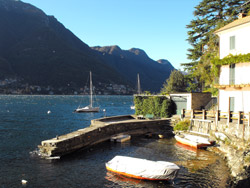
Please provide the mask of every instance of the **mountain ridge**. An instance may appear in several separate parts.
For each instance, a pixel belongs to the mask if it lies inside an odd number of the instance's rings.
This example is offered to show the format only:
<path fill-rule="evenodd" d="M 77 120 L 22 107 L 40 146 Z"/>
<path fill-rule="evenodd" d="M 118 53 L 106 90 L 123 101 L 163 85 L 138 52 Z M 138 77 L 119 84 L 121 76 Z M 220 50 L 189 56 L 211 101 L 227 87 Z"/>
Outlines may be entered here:
<path fill-rule="evenodd" d="M 104 56 L 107 64 L 111 66 L 123 76 L 130 75 L 127 79 L 135 84 L 138 72 L 140 75 L 141 81 L 141 85 L 143 90 L 154 91 L 159 91 L 164 83 L 171 73 L 171 71 L 175 69 L 167 60 L 164 60 L 165 63 L 160 63 L 149 58 L 145 51 L 138 48 L 132 48 L 128 50 L 122 50 L 118 45 L 106 46 L 102 47 L 98 46 L 90 47 L 95 50 Z"/>
<path fill-rule="evenodd" d="M 48 86 L 68 88 L 70 86 L 76 88 L 83 87 L 83 83 L 85 83 L 90 70 L 92 70 L 95 83 L 116 84 L 122 84 L 128 87 L 134 87 L 136 82 L 136 74 L 139 73 L 144 81 L 144 90 L 155 91 L 159 90 L 163 82 L 168 78 L 171 71 L 165 67 L 161 69 L 156 61 L 149 58 L 145 51 L 136 48 L 132 48 L 128 50 L 122 50 L 117 44 L 111 48 L 95 47 L 90 47 L 83 42 L 53 16 L 48 16 L 41 10 L 28 3 L 23 3 L 22 1 L 10 0 L 0 0 L 0 34 L 0 80 L 10 77 L 14 77 L 21 80 L 22 84 Z"/>

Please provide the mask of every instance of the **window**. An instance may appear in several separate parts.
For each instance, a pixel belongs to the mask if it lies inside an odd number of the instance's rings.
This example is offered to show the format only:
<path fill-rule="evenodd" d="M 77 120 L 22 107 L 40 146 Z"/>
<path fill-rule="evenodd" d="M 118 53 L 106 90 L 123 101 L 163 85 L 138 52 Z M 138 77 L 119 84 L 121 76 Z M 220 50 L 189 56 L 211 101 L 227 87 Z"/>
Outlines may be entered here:
<path fill-rule="evenodd" d="M 234 50 L 235 48 L 235 36 L 230 36 L 230 50 Z"/>
<path fill-rule="evenodd" d="M 229 83 L 230 85 L 234 85 L 235 83 L 235 64 L 230 64 L 229 67 Z"/>
<path fill-rule="evenodd" d="M 229 97 L 229 106 L 230 110 L 229 108 L 230 111 L 234 111 L 234 108 L 235 104 L 234 106 L 235 102 L 235 98 L 233 97 Z"/>

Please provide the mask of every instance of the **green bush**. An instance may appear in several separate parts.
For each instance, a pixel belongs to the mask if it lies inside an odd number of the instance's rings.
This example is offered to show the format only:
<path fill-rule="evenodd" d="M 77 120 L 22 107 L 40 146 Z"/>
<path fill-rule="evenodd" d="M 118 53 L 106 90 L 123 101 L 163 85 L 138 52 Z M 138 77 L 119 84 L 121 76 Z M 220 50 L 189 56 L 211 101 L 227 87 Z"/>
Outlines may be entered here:
<path fill-rule="evenodd" d="M 141 115 L 152 114 L 156 117 L 170 117 L 174 114 L 176 113 L 176 106 L 174 102 L 168 98 L 164 96 L 135 96 L 134 101 L 136 111 L 135 114 L 137 115 Z"/>
<path fill-rule="evenodd" d="M 183 120 L 185 121 L 181 121 L 176 124 L 174 128 L 174 131 L 178 131 L 183 130 L 181 131 L 188 130 L 190 125 L 190 120 Z"/>

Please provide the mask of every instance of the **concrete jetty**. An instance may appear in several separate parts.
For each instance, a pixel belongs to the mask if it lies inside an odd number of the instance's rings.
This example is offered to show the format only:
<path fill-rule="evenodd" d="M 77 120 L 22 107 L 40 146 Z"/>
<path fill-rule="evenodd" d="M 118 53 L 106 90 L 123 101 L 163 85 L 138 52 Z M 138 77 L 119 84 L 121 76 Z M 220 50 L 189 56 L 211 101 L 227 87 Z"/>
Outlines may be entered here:
<path fill-rule="evenodd" d="M 126 115 L 124 116 L 119 116 L 109 117 L 98 119 L 92 120 L 90 126 L 86 128 L 82 129 L 63 135 L 47 140 L 41 142 L 41 145 L 38 146 L 41 156 L 46 157 L 59 157 L 73 152 L 82 149 L 89 147 L 93 145 L 110 139 L 111 137 L 121 133 L 133 135 L 134 134 L 144 134 L 150 132 L 156 132 L 163 129 L 170 132 L 172 131 L 172 127 L 170 125 L 170 119 L 165 118 L 163 119 L 138 119 L 137 116 L 131 115 Z"/>

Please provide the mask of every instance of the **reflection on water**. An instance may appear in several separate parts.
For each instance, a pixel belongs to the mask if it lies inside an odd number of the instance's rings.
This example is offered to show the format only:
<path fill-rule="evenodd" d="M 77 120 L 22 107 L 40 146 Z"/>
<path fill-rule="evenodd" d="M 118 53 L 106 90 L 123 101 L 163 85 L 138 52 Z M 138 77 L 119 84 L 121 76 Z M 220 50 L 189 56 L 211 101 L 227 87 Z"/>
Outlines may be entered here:
<path fill-rule="evenodd" d="M 124 186 L 128 186 L 128 184 L 132 185 L 130 186 L 145 187 L 145 181 L 137 180 L 139 179 L 127 178 L 127 177 L 115 174 L 108 171 L 107 172 L 105 178 L 107 180 L 114 183 L 114 185 L 118 185 L 124 187 Z"/>
<path fill-rule="evenodd" d="M 97 188 L 110 187 L 154 187 L 227 187 L 227 183 L 230 177 L 225 162 L 211 152 L 200 150 L 196 151 L 181 147 L 175 143 L 175 139 L 150 139 L 143 137 L 132 137 L 129 142 L 121 143 L 105 142 L 97 145 L 86 150 L 77 152 L 71 155 L 63 157 L 59 160 L 46 160 L 39 158 L 36 154 L 37 146 L 41 141 L 86 127 L 90 125 L 90 120 L 103 117 L 103 113 L 89 113 L 77 114 L 72 112 L 79 104 L 80 99 L 84 102 L 88 103 L 88 96 L 83 100 L 78 96 L 0 96 L 0 164 L 1 168 L 0 173 L 0 187 L 20 187 L 22 179 L 28 180 L 28 184 L 24 187 L 48 188 L 61 187 L 59 188 L 78 187 L 84 188 L 93 187 Z M 152 160 L 173 162 L 179 165 L 180 169 L 178 177 L 173 181 L 158 181 L 152 182 L 132 179 L 118 176 L 108 173 L 105 167 L 105 163 L 109 161 L 116 155 L 128 156 Z M 129 109 L 133 101 L 132 96 L 97 96 L 101 108 L 105 108 L 108 116 L 134 113 Z M 47 114 L 48 110 L 50 110 L 51 114 Z"/>
<path fill-rule="evenodd" d="M 139 188 L 143 188 L 147 187 L 149 188 L 158 187 L 158 188 L 162 187 L 167 187 L 169 188 L 174 187 L 173 184 L 173 182 L 165 181 L 156 181 L 142 180 L 130 178 L 120 175 L 112 173 L 113 172 L 107 172 L 105 178 L 107 180 L 110 182 L 112 182 L 112 184 L 106 184 L 105 187 L 115 187 L 130 188 L 134 187 Z"/>
<path fill-rule="evenodd" d="M 216 157 L 214 157 L 214 154 L 210 152 L 205 150 L 197 149 L 183 145 L 183 144 L 176 143 L 175 145 L 177 154 L 185 152 L 185 156 L 181 156 L 185 159 L 183 159 L 180 161 L 176 161 L 176 165 L 180 165 L 188 169 L 189 172 L 194 173 L 205 168 L 209 165 L 214 164 L 216 161 Z"/>

